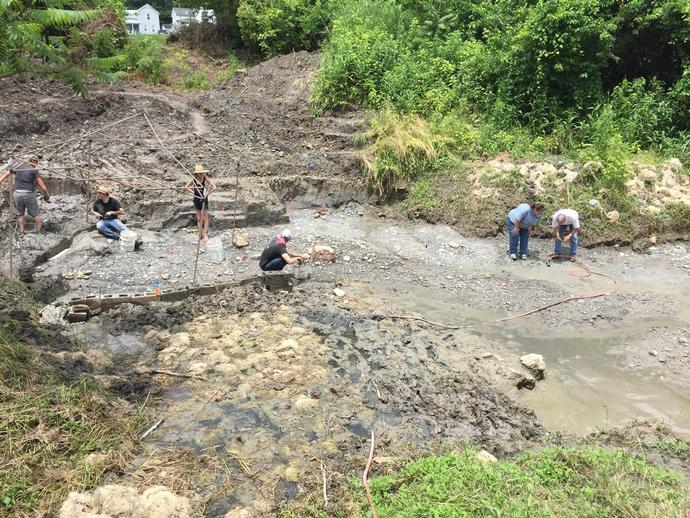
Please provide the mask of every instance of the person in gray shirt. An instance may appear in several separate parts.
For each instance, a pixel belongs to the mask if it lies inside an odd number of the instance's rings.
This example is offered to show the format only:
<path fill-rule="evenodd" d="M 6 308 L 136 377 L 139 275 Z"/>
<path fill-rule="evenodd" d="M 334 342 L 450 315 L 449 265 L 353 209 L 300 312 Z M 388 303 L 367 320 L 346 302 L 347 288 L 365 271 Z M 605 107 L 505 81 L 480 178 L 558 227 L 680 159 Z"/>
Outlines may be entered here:
<path fill-rule="evenodd" d="M 40 208 L 38 202 L 35 191 L 37 186 L 43 192 L 45 201 L 49 201 L 50 196 L 47 188 L 41 177 L 37 167 L 38 161 L 37 157 L 32 157 L 26 162 L 21 162 L 0 174 L 0 185 L 12 174 L 14 177 L 14 185 L 12 190 L 12 194 L 14 207 L 14 212 L 17 217 L 20 235 L 24 235 L 24 216 L 26 212 L 34 218 L 35 228 L 36 232 L 40 232 L 41 226 Z"/>

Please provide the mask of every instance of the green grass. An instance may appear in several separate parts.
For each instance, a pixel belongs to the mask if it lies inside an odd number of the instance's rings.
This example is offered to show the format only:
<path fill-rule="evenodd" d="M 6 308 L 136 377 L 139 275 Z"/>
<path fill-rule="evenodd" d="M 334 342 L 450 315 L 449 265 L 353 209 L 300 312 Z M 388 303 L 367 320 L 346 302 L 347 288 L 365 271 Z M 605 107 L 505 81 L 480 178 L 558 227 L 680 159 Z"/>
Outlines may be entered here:
<path fill-rule="evenodd" d="M 379 515 L 383 517 L 525 517 L 535 518 L 544 517 L 682 517 L 690 508 L 690 488 L 682 475 L 650 466 L 640 459 L 622 450 L 607 450 L 594 446 L 575 448 L 552 447 L 526 454 L 514 460 L 506 460 L 483 466 L 477 459 L 475 450 L 468 448 L 458 454 L 424 458 L 409 464 L 396 473 L 371 479 L 371 488 Z M 363 501 L 361 509 L 365 516 L 368 508 Z"/>
<path fill-rule="evenodd" d="M 28 345 L 20 338 L 24 332 L 42 341 L 50 349 L 48 341 L 56 338 L 38 328 L 35 316 L 35 302 L 30 291 L 18 282 L 0 281 L 0 516 L 41 516 L 55 512 L 70 491 L 82 491 L 96 486 L 108 471 L 120 472 L 132 451 L 133 440 L 142 427 L 142 417 L 139 412 L 127 411 L 122 402 L 109 394 L 87 378 L 75 383 L 68 383 L 46 358 L 51 355 L 46 350 Z M 97 461 L 90 454 L 100 454 Z"/>
<path fill-rule="evenodd" d="M 15 391 L 3 389 L 0 395 L 0 464 L 0 512 L 26 513 L 30 511 L 37 514 L 55 510 L 66 497 L 69 491 L 81 491 L 94 487 L 108 470 L 119 470 L 125 454 L 125 445 L 130 444 L 141 427 L 141 418 L 137 415 L 128 415 L 115 407 L 112 399 L 96 387 L 85 381 L 74 386 L 34 386 Z M 95 464 L 86 461 L 91 453 L 104 453 L 103 461 Z"/>
<path fill-rule="evenodd" d="M 666 453 L 677 456 L 686 455 L 690 455 L 690 444 L 687 443 L 673 437 L 659 437 L 657 440 L 656 447 L 660 450 Z"/>

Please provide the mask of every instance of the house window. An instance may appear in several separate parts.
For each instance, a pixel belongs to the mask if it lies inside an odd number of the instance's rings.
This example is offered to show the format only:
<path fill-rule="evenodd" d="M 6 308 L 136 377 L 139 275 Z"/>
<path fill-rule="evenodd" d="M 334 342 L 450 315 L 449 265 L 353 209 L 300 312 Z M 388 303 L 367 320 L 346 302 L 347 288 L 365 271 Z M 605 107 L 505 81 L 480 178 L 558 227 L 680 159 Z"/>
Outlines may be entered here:
<path fill-rule="evenodd" d="M 150 13 L 147 13 L 147 20 L 150 20 Z"/>

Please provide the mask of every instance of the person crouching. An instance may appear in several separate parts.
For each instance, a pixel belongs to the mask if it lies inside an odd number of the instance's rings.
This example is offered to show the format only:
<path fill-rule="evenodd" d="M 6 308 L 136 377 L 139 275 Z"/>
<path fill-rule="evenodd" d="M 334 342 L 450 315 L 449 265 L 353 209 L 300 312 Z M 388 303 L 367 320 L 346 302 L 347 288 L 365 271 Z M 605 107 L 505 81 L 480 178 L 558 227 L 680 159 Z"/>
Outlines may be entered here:
<path fill-rule="evenodd" d="M 263 251 L 260 258 L 259 265 L 262 271 L 277 271 L 282 270 L 286 265 L 297 263 L 304 259 L 308 259 L 309 255 L 297 254 L 288 251 L 287 247 L 287 243 L 291 240 L 292 234 L 289 229 L 284 229 L 277 237 L 273 239 Z"/>
<path fill-rule="evenodd" d="M 96 227 L 99 233 L 110 239 L 119 239 L 121 231 L 127 230 L 125 225 L 120 221 L 119 216 L 123 216 L 124 212 L 119 201 L 111 197 L 108 188 L 102 186 L 97 189 L 97 198 L 92 207 L 92 213 L 99 218 Z"/>

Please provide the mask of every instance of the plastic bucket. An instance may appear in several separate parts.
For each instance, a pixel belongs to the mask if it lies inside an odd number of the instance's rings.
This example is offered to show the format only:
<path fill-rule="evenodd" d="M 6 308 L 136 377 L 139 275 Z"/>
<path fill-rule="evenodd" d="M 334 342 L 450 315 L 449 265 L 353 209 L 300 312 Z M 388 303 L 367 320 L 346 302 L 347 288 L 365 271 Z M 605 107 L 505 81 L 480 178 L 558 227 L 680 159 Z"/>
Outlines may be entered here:
<path fill-rule="evenodd" d="M 123 230 L 120 234 L 120 250 L 123 252 L 130 252 L 134 251 L 135 247 L 135 243 L 138 236 L 137 233 L 129 230 Z"/>
<path fill-rule="evenodd" d="M 222 241 L 220 238 L 213 238 L 209 239 L 206 245 L 206 250 L 207 260 L 212 263 L 222 263 L 224 259 L 224 251 Z"/>

